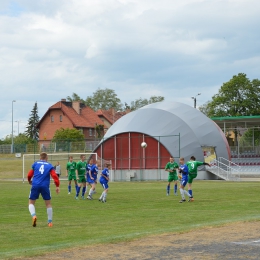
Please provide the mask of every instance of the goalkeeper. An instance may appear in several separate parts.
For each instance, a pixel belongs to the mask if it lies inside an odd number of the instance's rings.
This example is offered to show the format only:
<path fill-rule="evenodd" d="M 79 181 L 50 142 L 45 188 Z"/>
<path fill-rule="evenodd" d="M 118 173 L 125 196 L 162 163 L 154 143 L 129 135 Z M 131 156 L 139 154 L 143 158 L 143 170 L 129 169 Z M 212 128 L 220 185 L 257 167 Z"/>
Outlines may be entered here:
<path fill-rule="evenodd" d="M 188 181 L 188 176 L 189 172 L 188 171 L 188 166 L 184 163 L 184 159 L 182 156 L 179 160 L 180 165 L 179 166 L 179 172 L 178 176 L 181 181 L 180 184 L 180 191 L 182 199 L 178 202 L 182 203 L 186 201 L 185 196 L 186 194 L 189 198 L 189 201 L 193 201 L 193 197 L 185 190 L 184 189 Z"/>

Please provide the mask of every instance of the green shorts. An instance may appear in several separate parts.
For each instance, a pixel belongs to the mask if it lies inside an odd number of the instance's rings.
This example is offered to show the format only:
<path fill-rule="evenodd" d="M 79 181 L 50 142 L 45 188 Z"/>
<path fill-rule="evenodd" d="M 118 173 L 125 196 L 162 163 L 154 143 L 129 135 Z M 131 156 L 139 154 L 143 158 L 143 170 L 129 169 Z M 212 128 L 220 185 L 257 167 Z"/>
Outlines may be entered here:
<path fill-rule="evenodd" d="M 170 175 L 168 177 L 168 182 L 177 181 L 178 180 L 177 173 L 176 174 Z"/>
<path fill-rule="evenodd" d="M 75 180 L 76 180 L 76 174 L 69 174 L 68 177 L 68 181 Z"/>
<path fill-rule="evenodd" d="M 196 172 L 195 174 L 189 174 L 188 177 L 188 183 L 192 183 L 193 182 L 193 178 L 194 180 L 197 176 Z"/>
<path fill-rule="evenodd" d="M 84 176 L 79 176 L 78 183 L 86 183 L 86 177 Z"/>

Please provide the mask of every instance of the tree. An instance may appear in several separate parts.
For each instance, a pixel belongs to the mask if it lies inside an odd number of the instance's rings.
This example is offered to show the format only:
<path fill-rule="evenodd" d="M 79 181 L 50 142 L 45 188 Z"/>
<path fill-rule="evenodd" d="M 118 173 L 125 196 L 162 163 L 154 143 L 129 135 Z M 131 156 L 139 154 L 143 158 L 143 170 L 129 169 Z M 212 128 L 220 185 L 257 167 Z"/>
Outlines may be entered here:
<path fill-rule="evenodd" d="M 68 96 L 67 95 L 67 100 L 71 102 L 76 101 L 81 101 L 82 103 L 86 102 L 81 98 L 80 97 L 78 94 L 74 93 L 73 92 L 72 97 Z"/>
<path fill-rule="evenodd" d="M 53 137 L 53 141 L 59 141 L 68 140 L 72 141 L 73 140 L 80 141 L 84 140 L 84 136 L 82 132 L 79 130 L 72 128 L 74 129 L 66 128 L 61 128 L 57 130 L 56 130 L 54 135 Z"/>
<path fill-rule="evenodd" d="M 151 96 L 149 100 L 148 99 L 144 99 L 140 97 L 141 98 L 137 99 L 136 100 L 131 102 L 131 107 L 129 108 L 133 111 L 138 109 L 146 105 L 154 103 L 163 101 L 164 99 L 164 97 L 160 96 Z M 129 106 L 126 103 L 125 102 L 125 107 Z"/>
<path fill-rule="evenodd" d="M 85 104 L 91 108 L 96 111 L 99 109 L 102 109 L 107 110 L 113 108 L 117 111 L 122 109 L 122 105 L 121 101 L 117 96 L 117 95 L 114 90 L 106 88 L 107 89 L 102 89 L 98 88 L 97 91 L 94 92 L 92 96 L 87 96 L 85 103 Z"/>
<path fill-rule="evenodd" d="M 198 109 L 203 113 L 206 115 L 210 114 L 209 113 L 209 109 L 210 111 L 209 106 L 210 101 L 207 101 L 205 104 L 201 105 Z"/>
<path fill-rule="evenodd" d="M 212 117 L 237 116 L 256 115 L 260 115 L 260 82 L 257 78 L 251 81 L 246 77 L 246 74 L 240 73 L 234 76 L 231 80 L 223 84 L 220 89 L 218 94 L 215 94 L 209 102 L 203 105 L 203 109 L 207 112 L 207 116 Z"/>
<path fill-rule="evenodd" d="M 255 146 L 259 146 L 260 142 L 260 130 L 256 129 L 248 129 L 243 135 L 240 139 L 240 141 L 239 143 L 244 146 L 251 146 L 254 139 L 254 144 Z"/>
<path fill-rule="evenodd" d="M 37 125 L 39 121 L 38 111 L 37 102 L 36 102 L 31 112 L 30 119 L 29 117 L 27 128 L 26 126 L 27 130 L 25 132 L 26 136 L 34 140 L 38 140 L 39 136 L 39 128 L 38 130 Z"/>
<path fill-rule="evenodd" d="M 200 108 L 201 111 L 205 113 L 209 117 L 216 117 L 235 116 L 239 116 L 260 115 L 260 81 L 257 79 L 250 81 L 243 72 L 237 75 L 233 76 L 233 78 L 227 82 L 222 85 L 220 89 L 218 94 L 216 94 L 212 97 L 212 101 L 209 101 Z M 239 131 L 236 126 L 234 130 L 235 138 L 235 143 L 237 146 Z"/>
<path fill-rule="evenodd" d="M 101 125 L 97 124 L 95 128 L 96 129 L 97 137 L 97 138 L 101 138 L 103 133 L 104 133 L 104 125 Z"/>
<path fill-rule="evenodd" d="M 61 128 L 57 130 L 56 131 L 52 140 L 52 141 L 56 143 L 56 149 L 59 151 L 65 151 L 76 150 L 80 151 L 84 150 L 85 146 L 84 137 L 83 133 L 79 130 L 72 128 L 74 129 L 66 128 Z"/>
<path fill-rule="evenodd" d="M 14 142 L 16 145 L 19 144 L 28 144 L 33 143 L 33 139 L 25 135 L 27 134 L 23 133 L 20 133 L 19 135 L 14 137 Z"/>

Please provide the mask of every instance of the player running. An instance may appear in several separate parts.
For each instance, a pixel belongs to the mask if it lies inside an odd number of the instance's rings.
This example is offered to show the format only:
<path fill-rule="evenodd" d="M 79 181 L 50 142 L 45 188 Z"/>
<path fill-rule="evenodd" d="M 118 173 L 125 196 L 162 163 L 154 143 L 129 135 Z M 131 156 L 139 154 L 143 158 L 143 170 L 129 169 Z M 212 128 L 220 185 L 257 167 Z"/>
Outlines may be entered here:
<path fill-rule="evenodd" d="M 173 157 L 170 157 L 170 161 L 166 164 L 165 168 L 166 169 L 164 170 L 169 172 L 168 179 L 167 192 L 167 196 L 169 196 L 170 192 L 170 185 L 173 180 L 174 182 L 174 195 L 177 195 L 177 182 L 178 178 L 176 170 L 177 169 L 179 168 L 178 164 L 175 162 Z"/>
<path fill-rule="evenodd" d="M 71 184 L 72 180 L 74 180 L 76 192 L 77 192 L 77 187 L 76 172 L 75 173 L 76 167 L 76 163 L 77 162 L 73 161 L 73 156 L 69 156 L 69 161 L 66 166 L 66 175 L 68 178 L 69 183 L 68 184 L 68 194 L 71 194 Z"/>
<path fill-rule="evenodd" d="M 188 190 L 189 194 L 193 197 L 192 188 L 191 190 L 193 179 L 195 179 L 197 176 L 197 170 L 198 166 L 204 165 L 211 166 L 210 164 L 204 162 L 198 161 L 195 160 L 197 159 L 193 156 L 191 156 L 190 161 L 189 161 L 186 163 L 188 167 L 189 171 L 188 182 Z"/>
<path fill-rule="evenodd" d="M 56 186 L 56 193 L 60 192 L 59 186 L 60 182 L 58 177 L 54 169 L 53 165 L 47 162 L 48 158 L 47 153 L 43 152 L 40 155 L 40 160 L 33 163 L 32 168 L 28 173 L 27 178 L 28 178 L 28 182 L 32 185 L 29 197 L 29 211 L 32 217 L 32 227 L 36 227 L 37 218 L 36 216 L 35 203 L 41 193 L 42 198 L 44 199 L 47 210 L 48 224 L 49 228 L 53 226 L 52 221 L 53 216 L 53 212 L 51 203 L 50 184 L 50 177 L 51 175 Z M 34 179 L 31 181 L 32 177 Z"/>
<path fill-rule="evenodd" d="M 76 176 L 78 184 L 77 191 L 75 198 L 76 199 L 78 199 L 78 195 L 79 195 L 82 184 L 83 186 L 81 199 L 85 199 L 84 194 L 85 194 L 86 186 L 86 164 L 85 160 L 86 158 L 84 154 L 80 155 L 80 160 L 76 165 Z"/>
<path fill-rule="evenodd" d="M 182 200 L 178 202 L 182 203 L 186 201 L 185 196 L 186 194 L 189 198 L 189 202 L 192 201 L 193 201 L 193 197 L 185 190 L 184 189 L 188 181 L 188 173 L 189 175 L 188 166 L 184 163 L 184 159 L 182 156 L 179 160 L 180 165 L 179 168 L 179 178 L 181 179 L 180 186 L 180 191 L 182 199 Z"/>
<path fill-rule="evenodd" d="M 105 167 L 102 172 L 100 178 L 100 183 L 102 186 L 104 190 L 101 195 L 99 199 L 100 202 L 101 200 L 104 204 L 106 201 L 106 199 L 108 191 L 109 185 L 108 187 L 109 177 L 109 171 L 111 168 L 111 164 L 106 162 Z"/>
<path fill-rule="evenodd" d="M 91 188 L 89 192 L 89 194 L 87 198 L 87 199 L 91 200 L 93 199 L 92 196 L 95 192 L 96 185 L 98 172 L 99 161 L 97 161 L 96 164 L 93 164 L 89 173 L 87 181 L 91 186 Z"/>

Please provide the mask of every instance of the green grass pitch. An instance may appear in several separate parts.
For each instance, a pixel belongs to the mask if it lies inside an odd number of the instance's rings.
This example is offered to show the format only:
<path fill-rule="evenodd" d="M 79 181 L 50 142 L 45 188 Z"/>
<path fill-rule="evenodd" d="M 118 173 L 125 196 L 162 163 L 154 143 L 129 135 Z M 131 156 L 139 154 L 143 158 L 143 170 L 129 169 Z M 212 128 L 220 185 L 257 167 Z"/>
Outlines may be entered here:
<path fill-rule="evenodd" d="M 0 181 L 0 216 L 1 228 L 0 259 L 8 259 L 18 256 L 22 257 L 35 256 L 49 252 L 56 252 L 64 248 L 82 247 L 87 245 L 127 241 L 145 236 L 173 232 L 183 232 L 205 226 L 212 226 L 225 224 L 231 222 L 260 220 L 259 193 L 259 183 L 255 182 L 196 181 L 194 182 L 193 187 L 195 201 L 191 203 L 179 203 L 180 196 L 174 196 L 172 190 L 170 196 L 166 196 L 166 182 L 120 182 L 111 183 L 106 203 L 99 202 L 98 198 L 102 190 L 101 184 L 97 186 L 97 192 L 93 201 L 85 200 L 74 200 L 75 189 L 71 195 L 67 195 L 67 181 L 61 181 L 61 193 L 57 196 L 54 184 L 51 183 L 53 212 L 53 228 L 48 228 L 47 223 L 47 215 L 45 205 L 41 197 L 36 203 L 37 227 L 33 228 L 31 224 L 31 217 L 28 210 L 28 198 L 30 186 L 26 183 L 12 181 Z"/>

